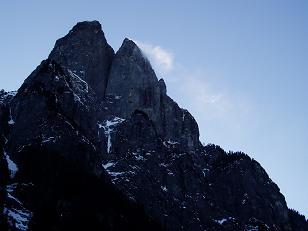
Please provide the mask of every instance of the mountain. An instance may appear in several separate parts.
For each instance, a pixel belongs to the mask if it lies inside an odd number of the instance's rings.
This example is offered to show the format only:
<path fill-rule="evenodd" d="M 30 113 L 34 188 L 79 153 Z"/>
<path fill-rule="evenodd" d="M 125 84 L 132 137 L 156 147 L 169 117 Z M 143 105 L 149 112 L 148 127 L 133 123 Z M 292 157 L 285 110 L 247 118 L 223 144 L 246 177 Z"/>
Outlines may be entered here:
<path fill-rule="evenodd" d="M 58 40 L 50 54 L 30 75 L 16 92 L 0 91 L 0 210 L 0 230 L 140 230 L 185 230 L 192 231 L 211 230 L 256 230 L 303 231 L 308 230 L 308 223 L 305 217 L 288 208 L 284 197 L 277 186 L 258 162 L 241 152 L 226 152 L 218 146 L 211 144 L 204 146 L 199 142 L 199 129 L 196 121 L 188 111 L 179 107 L 167 94 L 166 86 L 163 79 L 158 80 L 148 60 L 133 41 L 125 39 L 119 50 L 115 53 L 106 40 L 99 21 L 79 22 L 65 37 Z"/>

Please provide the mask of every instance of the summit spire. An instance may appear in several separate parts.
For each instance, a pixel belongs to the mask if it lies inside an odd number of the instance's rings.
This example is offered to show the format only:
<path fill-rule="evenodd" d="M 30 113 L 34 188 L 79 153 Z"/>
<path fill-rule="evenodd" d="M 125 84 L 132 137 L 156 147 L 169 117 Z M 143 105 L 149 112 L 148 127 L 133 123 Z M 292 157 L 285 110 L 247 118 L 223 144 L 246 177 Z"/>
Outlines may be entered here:
<path fill-rule="evenodd" d="M 106 40 L 101 24 L 97 21 L 86 21 L 77 23 L 67 35 L 57 41 L 54 48 L 50 53 L 49 58 L 55 61 L 65 68 L 69 69 L 71 71 L 87 82 L 99 96 L 104 96 L 107 82 L 108 75 L 114 54 L 113 50 Z"/>

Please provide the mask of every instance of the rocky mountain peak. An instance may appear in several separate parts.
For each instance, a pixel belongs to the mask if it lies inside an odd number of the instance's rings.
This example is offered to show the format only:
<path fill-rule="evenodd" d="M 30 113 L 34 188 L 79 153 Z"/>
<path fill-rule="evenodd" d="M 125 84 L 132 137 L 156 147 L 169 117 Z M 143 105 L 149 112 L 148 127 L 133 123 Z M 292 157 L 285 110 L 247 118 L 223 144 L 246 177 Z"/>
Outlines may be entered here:
<path fill-rule="evenodd" d="M 126 38 L 125 38 L 120 48 L 117 53 L 118 56 L 122 56 L 129 57 L 135 61 L 142 62 L 146 63 L 146 64 L 148 68 L 152 68 L 150 63 L 147 58 L 142 52 L 140 48 L 138 46 L 133 40 Z"/>
<path fill-rule="evenodd" d="M 88 83 L 99 96 L 104 97 L 106 86 L 109 72 L 113 58 L 114 52 L 110 45 L 107 42 L 103 31 L 101 25 L 98 21 L 84 22 L 77 23 L 67 35 L 57 41 L 54 48 L 50 53 L 49 58 L 55 61 L 62 66 L 70 70 Z"/>
<path fill-rule="evenodd" d="M 166 95 L 167 93 L 166 85 L 164 79 L 161 78 L 159 81 L 159 84 L 162 94 Z"/>
<path fill-rule="evenodd" d="M 144 56 L 139 48 L 133 41 L 126 38 L 123 42 L 121 47 L 116 53 L 111 67 L 106 93 L 107 96 L 119 99 L 119 104 L 117 108 L 119 115 L 125 118 L 131 115 L 136 110 L 143 110 L 153 115 L 153 111 L 158 111 L 160 91 L 157 78 L 152 68 L 150 63 L 145 56 Z"/>
<path fill-rule="evenodd" d="M 87 21 L 79 22 L 74 26 L 70 32 L 71 33 L 77 33 L 81 31 L 91 31 L 91 30 L 95 33 L 102 32 L 102 27 L 99 21 L 95 20 L 93 21 Z"/>
<path fill-rule="evenodd" d="M 166 85 L 163 79 L 158 80 L 150 63 L 133 40 L 125 39 L 119 50 L 115 54 L 107 42 L 99 22 L 79 22 L 65 37 L 58 40 L 48 59 L 44 60 L 31 74 L 19 89 L 17 94 L 0 91 L 0 176 L 0 217 L 0 230 L 52 230 L 56 231 L 69 230 L 146 230 L 229 231 L 233 230 L 246 231 L 250 230 L 281 231 L 306 231 L 308 227 L 307 220 L 294 211 L 288 209 L 286 202 L 278 187 L 269 177 L 261 165 L 244 153 L 238 152 L 226 152 L 217 145 L 202 146 L 200 142 L 198 124 L 188 111 L 179 107 L 167 94 Z"/>

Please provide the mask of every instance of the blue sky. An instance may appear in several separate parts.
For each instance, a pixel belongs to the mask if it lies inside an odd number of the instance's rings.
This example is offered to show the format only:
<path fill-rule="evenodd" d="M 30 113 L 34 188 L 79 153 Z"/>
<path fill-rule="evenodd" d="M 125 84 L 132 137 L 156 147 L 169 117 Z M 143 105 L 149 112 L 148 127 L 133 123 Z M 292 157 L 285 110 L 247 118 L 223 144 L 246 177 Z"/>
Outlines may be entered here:
<path fill-rule="evenodd" d="M 96 19 L 101 22 L 108 41 L 116 51 L 125 37 L 135 40 L 149 57 L 158 75 L 166 80 L 169 95 L 175 99 L 182 107 L 189 109 L 198 122 L 203 143 L 217 143 L 226 150 L 242 150 L 260 162 L 274 181 L 278 184 L 290 207 L 298 210 L 308 216 L 308 172 L 307 168 L 308 160 L 308 102 L 308 1 L 302 0 L 287 1 L 283 0 L 250 0 L 150 1 L 59 1 L 36 1 L 32 0 L 22 1 L 12 0 L 0 2 L 0 26 L 1 30 L 0 47 L 0 87 L 9 90 L 17 89 L 23 81 L 40 62 L 47 57 L 57 39 L 65 35 L 73 25 L 79 21 Z"/>

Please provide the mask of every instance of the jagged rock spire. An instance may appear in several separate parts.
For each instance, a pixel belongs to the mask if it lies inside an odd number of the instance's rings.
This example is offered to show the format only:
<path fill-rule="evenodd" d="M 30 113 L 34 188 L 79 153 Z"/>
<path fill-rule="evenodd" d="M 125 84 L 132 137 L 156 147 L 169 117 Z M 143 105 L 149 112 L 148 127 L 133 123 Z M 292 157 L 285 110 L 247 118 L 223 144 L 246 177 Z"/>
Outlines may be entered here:
<path fill-rule="evenodd" d="M 106 95 L 117 97 L 121 97 L 121 103 L 118 108 L 118 112 L 123 116 L 126 117 L 130 116 L 133 111 L 137 109 L 142 110 L 148 113 L 151 118 L 159 109 L 160 97 L 160 90 L 157 78 L 152 68 L 150 63 L 143 55 L 141 51 L 133 41 L 126 38 L 120 48 L 117 52 L 113 61 L 107 86 Z"/>
<path fill-rule="evenodd" d="M 137 110 L 142 111 L 146 114 L 155 125 L 156 130 L 161 138 L 167 140 L 171 140 L 184 143 L 188 150 L 195 150 L 199 145 L 199 132 L 197 123 L 191 115 L 186 111 L 182 109 L 170 98 L 166 94 L 166 86 L 163 80 L 158 81 L 155 73 L 150 63 L 139 48 L 133 41 L 126 38 L 120 48 L 117 52 L 113 61 L 107 86 L 106 96 L 116 99 L 115 103 L 113 104 L 115 112 L 121 117 L 128 118 Z"/>
<path fill-rule="evenodd" d="M 70 69 L 75 74 L 87 82 L 99 96 L 104 96 L 105 92 L 108 75 L 114 54 L 113 50 L 106 40 L 101 25 L 98 21 L 86 21 L 77 23 L 67 35 L 57 41 L 54 48 L 50 53 L 49 58 L 56 61 L 58 63 L 64 68 Z"/>

